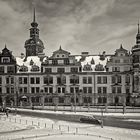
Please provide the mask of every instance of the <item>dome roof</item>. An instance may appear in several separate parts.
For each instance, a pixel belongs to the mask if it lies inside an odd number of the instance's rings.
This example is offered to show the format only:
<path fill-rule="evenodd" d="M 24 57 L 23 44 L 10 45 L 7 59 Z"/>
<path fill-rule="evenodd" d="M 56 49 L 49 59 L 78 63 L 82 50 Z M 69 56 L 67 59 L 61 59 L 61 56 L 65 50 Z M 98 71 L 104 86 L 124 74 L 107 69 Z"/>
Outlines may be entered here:
<path fill-rule="evenodd" d="M 33 44 L 35 44 L 44 48 L 44 45 L 42 41 L 38 38 L 31 38 L 27 40 L 26 39 L 25 46 Z"/>

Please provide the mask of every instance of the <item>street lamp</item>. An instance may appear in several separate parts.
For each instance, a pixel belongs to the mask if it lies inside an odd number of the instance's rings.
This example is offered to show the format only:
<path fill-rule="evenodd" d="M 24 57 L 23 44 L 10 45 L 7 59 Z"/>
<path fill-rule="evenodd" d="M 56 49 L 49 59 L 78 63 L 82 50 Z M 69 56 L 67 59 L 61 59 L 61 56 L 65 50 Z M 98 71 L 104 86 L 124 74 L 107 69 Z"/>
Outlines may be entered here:
<path fill-rule="evenodd" d="M 76 114 L 76 94 L 75 89 L 76 81 L 76 77 L 77 76 L 73 75 L 73 80 L 74 92 L 74 111 Z"/>

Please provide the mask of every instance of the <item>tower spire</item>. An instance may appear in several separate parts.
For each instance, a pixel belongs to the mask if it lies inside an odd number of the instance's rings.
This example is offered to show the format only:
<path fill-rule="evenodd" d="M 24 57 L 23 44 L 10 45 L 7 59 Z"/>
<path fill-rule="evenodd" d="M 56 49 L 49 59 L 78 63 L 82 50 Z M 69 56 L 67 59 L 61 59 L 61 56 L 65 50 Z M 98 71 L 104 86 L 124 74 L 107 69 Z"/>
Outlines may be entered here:
<path fill-rule="evenodd" d="M 35 24 L 36 20 L 35 10 L 35 6 L 34 9 L 33 21 Z"/>
<path fill-rule="evenodd" d="M 138 32 L 136 36 L 136 44 L 140 44 L 140 34 L 139 23 L 139 19 L 138 21 Z"/>
<path fill-rule="evenodd" d="M 32 27 L 37 27 L 38 25 L 37 21 L 36 23 L 36 17 L 35 8 L 34 6 L 33 15 L 33 22 L 31 24 Z"/>
<path fill-rule="evenodd" d="M 138 35 L 139 33 L 139 19 L 138 21 Z"/>

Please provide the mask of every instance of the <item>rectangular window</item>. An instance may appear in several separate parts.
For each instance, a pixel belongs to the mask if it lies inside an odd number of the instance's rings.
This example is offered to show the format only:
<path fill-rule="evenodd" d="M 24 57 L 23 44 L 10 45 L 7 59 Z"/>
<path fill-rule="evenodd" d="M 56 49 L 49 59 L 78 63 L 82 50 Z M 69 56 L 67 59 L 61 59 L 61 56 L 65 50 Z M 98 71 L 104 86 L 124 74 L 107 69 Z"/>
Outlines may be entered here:
<path fill-rule="evenodd" d="M 27 84 L 27 77 L 24 77 L 24 84 Z"/>
<path fill-rule="evenodd" d="M 86 93 L 87 93 L 87 87 L 83 87 L 83 92 Z"/>
<path fill-rule="evenodd" d="M 92 84 L 92 77 L 88 77 L 88 84 Z"/>
<path fill-rule="evenodd" d="M 15 71 L 15 67 L 11 66 L 8 66 L 7 69 L 7 73 L 14 73 Z"/>
<path fill-rule="evenodd" d="M 112 87 L 112 93 L 116 93 L 116 87 Z"/>
<path fill-rule="evenodd" d="M 64 64 L 69 65 L 69 59 L 64 59 Z"/>
<path fill-rule="evenodd" d="M 78 72 L 78 68 L 76 67 L 72 67 L 71 70 L 72 73 L 77 73 Z"/>
<path fill-rule="evenodd" d="M 88 87 L 88 93 L 92 93 L 92 87 Z"/>
<path fill-rule="evenodd" d="M 6 93 L 10 93 L 10 88 L 8 86 L 6 89 Z"/>
<path fill-rule="evenodd" d="M 44 87 L 45 94 L 46 93 L 48 93 L 48 87 Z"/>
<path fill-rule="evenodd" d="M 115 60 L 115 63 L 120 63 L 120 62 L 119 58 L 118 60 Z"/>
<path fill-rule="evenodd" d="M 35 93 L 35 88 L 33 87 L 31 87 L 31 93 Z"/>
<path fill-rule="evenodd" d="M 21 93 L 23 92 L 22 87 L 19 88 L 19 89 L 20 94 Z"/>
<path fill-rule="evenodd" d="M 65 73 L 65 68 L 57 68 L 57 72 L 60 73 Z"/>
<path fill-rule="evenodd" d="M 27 93 L 27 87 L 24 87 L 24 93 Z"/>
<path fill-rule="evenodd" d="M 11 93 L 14 93 L 14 87 L 11 87 Z"/>
<path fill-rule="evenodd" d="M 87 77 L 83 77 L 83 84 L 87 84 Z"/>
<path fill-rule="evenodd" d="M 57 84 L 61 84 L 61 77 L 57 77 Z"/>
<path fill-rule="evenodd" d="M 55 65 L 59 64 L 58 63 L 58 61 L 54 59 L 53 61 L 52 59 L 52 64 Z"/>
<path fill-rule="evenodd" d="M 97 88 L 98 93 L 102 93 L 102 88 L 100 87 Z"/>
<path fill-rule="evenodd" d="M 0 73 L 3 74 L 4 72 L 4 66 L 1 66 L 0 69 Z"/>
<path fill-rule="evenodd" d="M 120 72 L 120 67 L 112 67 L 112 71 L 115 72 Z"/>
<path fill-rule="evenodd" d="M 44 84 L 53 84 L 53 77 L 52 77 L 46 76 L 48 77 L 44 77 Z"/>
<path fill-rule="evenodd" d="M 65 93 L 65 87 L 62 87 L 62 93 Z"/>
<path fill-rule="evenodd" d="M 126 90 L 126 94 L 130 93 L 130 88 L 127 87 Z"/>
<path fill-rule="evenodd" d="M 121 83 L 121 76 L 117 76 L 117 83 Z"/>
<path fill-rule="evenodd" d="M 71 77 L 70 75 L 70 84 L 79 84 L 79 76 L 72 75 Z"/>
<path fill-rule="evenodd" d="M 122 93 L 121 88 L 122 87 L 117 87 L 117 93 Z"/>
<path fill-rule="evenodd" d="M 66 84 L 66 77 L 64 76 L 60 77 L 57 77 L 57 84 Z"/>
<path fill-rule="evenodd" d="M 14 84 L 14 77 L 11 77 L 11 84 Z"/>
<path fill-rule="evenodd" d="M 101 77 L 97 77 L 97 83 L 100 84 L 101 84 Z"/>
<path fill-rule="evenodd" d="M 52 93 L 53 93 L 53 87 L 49 87 L 49 92 Z"/>
<path fill-rule="evenodd" d="M 61 89 L 62 88 L 58 87 L 58 93 L 61 93 Z"/>
<path fill-rule="evenodd" d="M 2 84 L 2 77 L 0 77 L 0 84 Z"/>
<path fill-rule="evenodd" d="M 103 87 L 103 93 L 107 93 L 107 87 Z"/>
<path fill-rule="evenodd" d="M 9 84 L 9 77 L 6 77 L 6 84 Z"/>
<path fill-rule="evenodd" d="M 78 93 L 79 91 L 79 87 L 75 87 L 75 92 Z"/>
<path fill-rule="evenodd" d="M 19 84 L 22 84 L 22 77 L 19 77 Z"/>
<path fill-rule="evenodd" d="M 112 82 L 113 84 L 116 83 L 116 79 L 115 76 L 112 76 Z"/>
<path fill-rule="evenodd" d="M 40 88 L 38 87 L 36 87 L 36 93 L 39 93 L 40 92 Z"/>
<path fill-rule="evenodd" d="M 126 83 L 130 83 L 130 76 L 128 75 L 127 74 L 125 79 Z"/>
<path fill-rule="evenodd" d="M 105 75 L 103 78 L 103 84 L 107 84 L 107 77 Z"/>
<path fill-rule="evenodd" d="M 70 93 L 74 93 L 74 87 L 70 87 Z"/>
<path fill-rule="evenodd" d="M 2 93 L 2 87 L 0 87 L 0 93 Z"/>
<path fill-rule="evenodd" d="M 52 73 L 52 68 L 45 68 L 45 73 Z"/>
<path fill-rule="evenodd" d="M 40 84 L 40 78 L 38 77 L 36 77 L 36 84 Z"/>
<path fill-rule="evenodd" d="M 49 83 L 52 84 L 53 84 L 53 77 L 49 77 Z"/>
<path fill-rule="evenodd" d="M 29 83 L 34 84 L 35 84 L 35 80 L 34 77 L 32 77 L 30 78 L 31 82 Z"/>

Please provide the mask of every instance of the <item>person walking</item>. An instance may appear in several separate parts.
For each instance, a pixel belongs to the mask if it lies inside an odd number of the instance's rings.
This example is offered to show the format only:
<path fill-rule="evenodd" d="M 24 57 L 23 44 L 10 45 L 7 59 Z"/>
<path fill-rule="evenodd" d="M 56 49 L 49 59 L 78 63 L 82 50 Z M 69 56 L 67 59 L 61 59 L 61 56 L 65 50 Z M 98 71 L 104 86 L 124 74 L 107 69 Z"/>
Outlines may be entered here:
<path fill-rule="evenodd" d="M 6 108 L 6 112 L 5 112 L 8 119 L 9 112 L 8 108 L 7 110 Z"/>

